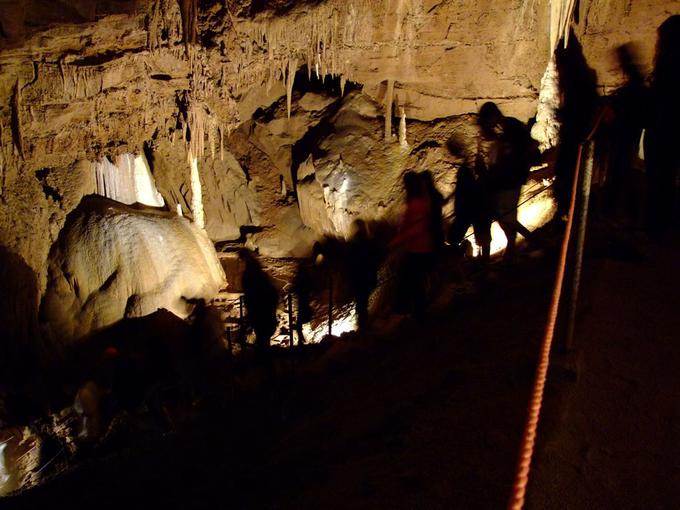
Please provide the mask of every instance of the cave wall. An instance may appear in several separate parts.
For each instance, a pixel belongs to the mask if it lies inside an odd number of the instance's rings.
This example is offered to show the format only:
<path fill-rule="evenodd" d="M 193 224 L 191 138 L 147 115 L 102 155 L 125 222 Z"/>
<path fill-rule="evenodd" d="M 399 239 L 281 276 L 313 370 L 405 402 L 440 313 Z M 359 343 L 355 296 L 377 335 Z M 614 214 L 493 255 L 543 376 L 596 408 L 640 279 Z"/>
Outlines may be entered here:
<path fill-rule="evenodd" d="M 188 156 L 196 156 L 202 177 L 208 232 L 214 240 L 235 238 L 245 226 L 256 230 L 251 241 L 273 255 L 284 255 L 298 249 L 283 238 L 310 236 L 296 204 L 280 193 L 281 177 L 290 191 L 294 184 L 292 148 L 321 118 L 295 96 L 297 71 L 335 78 L 343 90 L 348 83 L 359 84 L 376 109 L 371 129 L 376 130 L 391 86 L 397 113 L 402 106 L 408 122 L 432 122 L 473 113 L 486 100 L 497 101 L 505 113 L 525 120 L 534 114 L 541 80 L 550 52 L 551 8 L 558 0 L 347 0 L 252 2 L 245 0 L 140 0 L 75 2 L 32 0 L 1 0 L 0 19 L 0 243 L 35 272 L 39 292 L 45 289 L 48 254 L 67 216 L 93 188 L 92 162 L 126 153 L 147 155 L 157 186 L 169 208 L 180 204 L 188 218 L 193 216 Z M 596 70 L 601 91 L 610 92 L 623 78 L 612 52 L 620 43 L 636 43 L 644 70 L 651 71 L 657 26 L 668 16 L 680 12 L 677 0 L 580 0 L 573 26 L 589 65 Z M 276 104 L 276 119 L 263 122 L 256 112 L 269 109 Z M 392 159 L 381 156 L 375 165 L 389 165 Z M 328 151 L 340 151 L 331 139 Z M 329 154 L 322 167 L 338 155 Z"/>

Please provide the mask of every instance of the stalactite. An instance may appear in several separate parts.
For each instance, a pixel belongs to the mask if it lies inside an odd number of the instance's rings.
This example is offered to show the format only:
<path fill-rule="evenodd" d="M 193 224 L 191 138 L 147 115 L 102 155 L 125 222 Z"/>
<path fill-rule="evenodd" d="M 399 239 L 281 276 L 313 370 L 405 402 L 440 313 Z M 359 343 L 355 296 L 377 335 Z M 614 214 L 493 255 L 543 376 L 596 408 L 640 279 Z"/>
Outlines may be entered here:
<path fill-rule="evenodd" d="M 554 51 L 562 38 L 566 49 L 571 23 L 577 3 L 576 0 L 551 0 L 550 34 L 551 46 L 551 55 Z"/>
<path fill-rule="evenodd" d="M 20 111 L 21 107 L 21 90 L 20 79 L 16 80 L 11 101 L 11 127 L 12 137 L 15 151 L 23 160 L 24 156 L 24 149 L 22 136 L 21 115 Z"/>
<path fill-rule="evenodd" d="M 352 67 L 344 54 L 347 43 L 354 43 L 359 33 L 370 32 L 372 20 L 369 16 L 359 18 L 356 13 L 370 10 L 367 6 L 377 0 L 356 0 L 350 3 L 340 0 L 330 0 L 314 9 L 291 13 L 289 16 L 272 18 L 263 15 L 245 27 L 242 32 L 250 42 L 244 46 L 244 55 L 249 55 L 253 47 L 264 49 L 268 70 L 262 82 L 270 91 L 273 80 L 278 79 L 287 80 L 289 75 L 287 71 L 291 61 L 306 63 L 309 78 L 313 71 L 320 80 L 327 76 L 342 77 L 346 80 L 352 80 Z M 365 5 L 365 9 L 357 8 L 358 4 Z"/>
<path fill-rule="evenodd" d="M 290 119 L 291 112 L 292 94 L 297 66 L 297 59 L 294 58 L 290 60 L 289 59 L 286 81 L 287 115 Z"/>
<path fill-rule="evenodd" d="M 198 11 L 197 4 L 197 0 L 180 0 L 180 8 L 182 19 L 182 40 L 186 45 L 195 44 L 197 41 L 197 17 Z"/>
<path fill-rule="evenodd" d="M 219 127 L 220 148 L 220 161 L 224 161 L 224 148 L 223 150 L 224 144 L 224 130 L 222 126 Z"/>

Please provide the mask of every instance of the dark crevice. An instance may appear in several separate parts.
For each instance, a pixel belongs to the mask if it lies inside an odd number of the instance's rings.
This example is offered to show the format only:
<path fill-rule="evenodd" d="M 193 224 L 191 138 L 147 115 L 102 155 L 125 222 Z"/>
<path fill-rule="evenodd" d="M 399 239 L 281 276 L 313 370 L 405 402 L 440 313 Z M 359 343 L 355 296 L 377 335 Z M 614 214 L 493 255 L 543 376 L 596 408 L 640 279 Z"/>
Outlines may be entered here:
<path fill-rule="evenodd" d="M 293 193 L 297 194 L 297 174 L 299 167 L 310 155 L 314 158 L 321 158 L 327 153 L 319 147 L 320 141 L 332 134 L 334 129 L 331 120 L 341 107 L 342 103 L 342 90 L 340 77 L 317 78 L 313 73 L 310 79 L 305 65 L 296 73 L 295 86 L 295 91 L 301 96 L 308 92 L 330 95 L 338 98 L 335 103 L 328 106 L 324 112 L 324 116 L 318 124 L 310 128 L 292 147 L 291 175 L 294 187 Z M 343 90 L 345 95 L 354 90 L 359 90 L 363 87 L 358 83 L 347 81 Z"/>
<path fill-rule="evenodd" d="M 127 55 L 133 55 L 142 52 L 144 49 L 135 49 L 131 50 L 111 50 L 101 53 L 80 58 L 69 62 L 69 65 L 76 66 L 99 66 L 116 60 L 126 56 Z M 70 55 L 80 55 L 71 53 Z"/>
<path fill-rule="evenodd" d="M 47 182 L 47 177 L 50 171 L 49 169 L 42 169 L 35 172 L 36 179 L 40 182 L 44 194 L 47 199 L 51 198 L 55 203 L 61 204 L 63 197 L 54 187 L 50 186 Z"/>
<path fill-rule="evenodd" d="M 435 140 L 426 140 L 420 144 L 411 151 L 411 154 L 414 154 L 423 150 L 430 148 L 436 148 L 441 147 L 441 143 Z"/>

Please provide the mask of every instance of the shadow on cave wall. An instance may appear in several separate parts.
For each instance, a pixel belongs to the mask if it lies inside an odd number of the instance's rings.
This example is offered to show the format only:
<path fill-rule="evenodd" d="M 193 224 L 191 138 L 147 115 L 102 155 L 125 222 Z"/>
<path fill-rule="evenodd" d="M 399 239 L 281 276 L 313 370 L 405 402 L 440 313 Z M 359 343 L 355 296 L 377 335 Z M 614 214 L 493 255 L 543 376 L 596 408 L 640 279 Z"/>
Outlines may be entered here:
<path fill-rule="evenodd" d="M 19 255 L 9 250 L 4 245 L 0 248 L 0 393 L 17 392 L 31 378 L 41 357 L 41 343 L 37 324 L 38 312 L 38 286 L 36 274 Z"/>
<path fill-rule="evenodd" d="M 559 75 L 560 90 L 562 98 L 561 106 L 559 110 L 560 132 L 560 143 L 555 168 L 556 179 L 555 184 L 555 192 L 558 204 L 558 211 L 560 215 L 566 214 L 568 208 L 571 190 L 571 182 L 576 162 L 579 144 L 586 139 L 592 128 L 600 98 L 597 91 L 597 74 L 589 65 L 583 53 L 582 47 L 573 30 L 570 30 L 567 48 L 561 40 L 555 53 L 556 64 Z"/>

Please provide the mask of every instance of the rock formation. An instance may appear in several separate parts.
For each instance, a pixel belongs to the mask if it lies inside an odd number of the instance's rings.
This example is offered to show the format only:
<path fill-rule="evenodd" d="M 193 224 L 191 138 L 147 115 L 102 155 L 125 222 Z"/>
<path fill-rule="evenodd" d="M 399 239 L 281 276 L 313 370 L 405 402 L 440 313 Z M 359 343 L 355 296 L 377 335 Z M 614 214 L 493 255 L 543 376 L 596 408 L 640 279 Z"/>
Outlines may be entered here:
<path fill-rule="evenodd" d="M 669 15 L 680 11 L 677 1 L 559 0 L 464 1 L 442 0 L 277 0 L 270 2 L 242 0 L 119 0 L 66 1 L 4 0 L 0 14 L 0 244 L 14 261 L 26 268 L 39 301 L 47 286 L 49 251 L 59 237 L 66 218 L 86 195 L 98 192 L 108 196 L 115 172 L 126 173 L 121 162 L 130 155 L 148 160 L 146 195 L 114 196 L 123 201 L 148 201 L 203 225 L 212 241 L 244 241 L 264 254 L 278 257 L 304 254 L 319 233 L 344 234 L 354 216 L 391 214 L 399 203 L 400 176 L 405 168 L 431 168 L 445 195 L 454 189 L 456 164 L 444 148 L 446 139 L 455 134 L 468 143 L 475 135 L 473 115 L 487 99 L 497 102 L 505 114 L 527 120 L 535 114 L 540 91 L 546 144 L 552 143 L 555 77 L 549 73 L 541 86 L 552 51 L 562 35 L 573 29 L 589 65 L 597 72 L 600 93 L 609 93 L 624 80 L 612 54 L 618 44 L 636 43 L 644 72 L 651 71 L 656 29 Z"/>
<path fill-rule="evenodd" d="M 212 245 L 204 232 L 185 218 L 141 206 L 131 207 L 100 197 L 85 197 L 81 204 L 70 216 L 50 254 L 47 287 L 41 306 L 41 319 L 54 342 L 68 343 L 126 317 L 140 317 L 164 308 L 182 318 L 188 316 L 193 307 L 189 301 L 198 299 L 211 300 L 226 283 L 225 277 Z"/>

